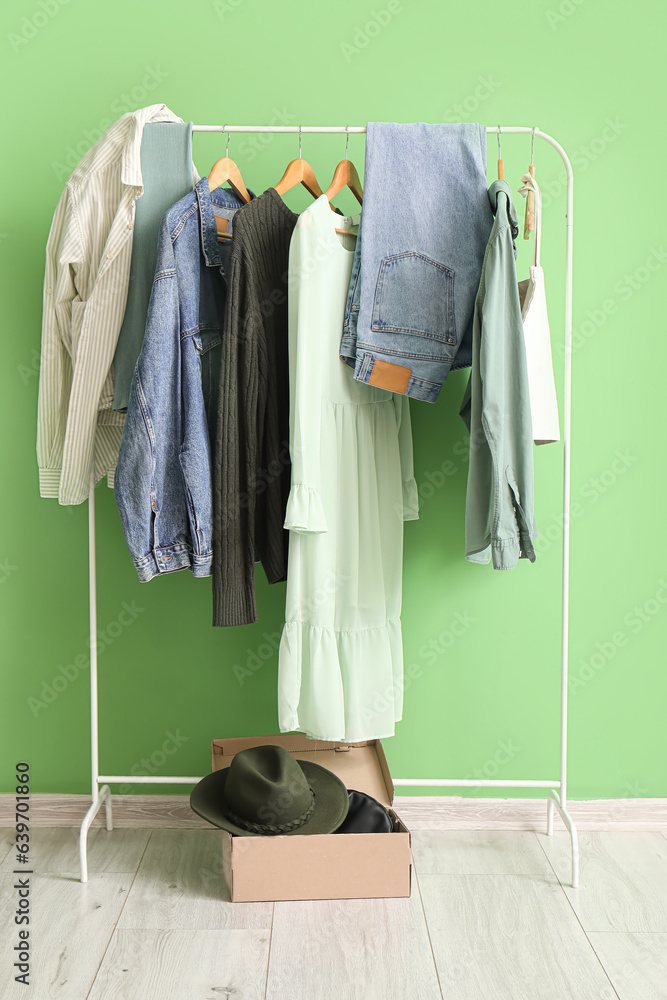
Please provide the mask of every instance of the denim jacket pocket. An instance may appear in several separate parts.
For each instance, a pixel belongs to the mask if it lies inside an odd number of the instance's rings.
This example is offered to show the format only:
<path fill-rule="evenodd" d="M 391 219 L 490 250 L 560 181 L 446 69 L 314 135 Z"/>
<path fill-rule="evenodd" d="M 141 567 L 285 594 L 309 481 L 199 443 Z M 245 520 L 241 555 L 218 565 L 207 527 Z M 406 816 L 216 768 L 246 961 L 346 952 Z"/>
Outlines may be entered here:
<path fill-rule="evenodd" d="M 215 420 L 217 413 L 218 392 L 219 388 L 222 338 L 219 329 L 212 330 L 200 330 L 192 338 L 199 364 L 202 396 L 204 408 L 209 426 L 209 436 L 212 441 L 215 430 Z"/>
<path fill-rule="evenodd" d="M 373 331 L 417 336 L 453 346 L 457 344 L 454 308 L 454 270 L 418 251 L 408 251 L 383 258 L 380 265 L 374 300 L 371 327 Z"/>
<path fill-rule="evenodd" d="M 221 335 L 219 330 L 199 330 L 193 337 L 193 342 L 199 355 L 203 355 L 212 349 L 221 344 Z"/>

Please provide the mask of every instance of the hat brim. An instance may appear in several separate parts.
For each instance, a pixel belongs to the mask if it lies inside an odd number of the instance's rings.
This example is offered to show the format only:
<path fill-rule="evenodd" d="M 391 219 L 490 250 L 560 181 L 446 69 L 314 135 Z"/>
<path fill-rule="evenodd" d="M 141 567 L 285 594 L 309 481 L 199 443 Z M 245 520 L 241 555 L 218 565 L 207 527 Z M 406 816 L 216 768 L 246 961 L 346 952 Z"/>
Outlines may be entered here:
<path fill-rule="evenodd" d="M 349 795 L 345 784 L 330 770 L 313 762 L 296 759 L 315 795 L 315 808 L 310 818 L 303 826 L 280 835 L 328 834 L 334 832 L 346 818 L 349 807 Z M 237 836 L 260 836 L 264 834 L 249 831 L 235 824 L 228 816 L 226 810 L 225 789 L 229 768 L 223 768 L 204 777 L 191 792 L 190 805 L 194 812 L 212 824 Z"/>

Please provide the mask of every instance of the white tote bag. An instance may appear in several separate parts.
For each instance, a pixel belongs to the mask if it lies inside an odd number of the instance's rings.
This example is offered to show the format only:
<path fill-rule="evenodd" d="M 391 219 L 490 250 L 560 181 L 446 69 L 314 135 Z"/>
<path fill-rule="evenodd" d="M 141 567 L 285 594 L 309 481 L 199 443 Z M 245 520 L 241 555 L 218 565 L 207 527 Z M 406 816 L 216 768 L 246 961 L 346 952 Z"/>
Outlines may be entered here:
<path fill-rule="evenodd" d="M 530 277 L 518 283 L 526 352 L 533 435 L 535 445 L 552 443 L 560 440 L 558 405 L 554 378 L 550 335 L 543 269 L 540 264 L 541 224 L 541 192 L 535 180 L 530 174 L 524 174 L 519 191 L 525 198 L 530 190 L 534 191 L 535 211 L 534 248 L 533 263 L 529 271 Z"/>

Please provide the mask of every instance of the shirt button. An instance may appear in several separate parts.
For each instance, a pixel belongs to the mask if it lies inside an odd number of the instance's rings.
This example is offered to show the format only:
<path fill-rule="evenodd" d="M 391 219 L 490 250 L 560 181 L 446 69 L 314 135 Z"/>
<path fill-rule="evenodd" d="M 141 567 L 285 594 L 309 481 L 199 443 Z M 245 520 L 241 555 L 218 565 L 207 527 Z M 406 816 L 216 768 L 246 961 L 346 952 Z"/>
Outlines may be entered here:
<path fill-rule="evenodd" d="M 128 229 L 132 229 L 133 227 L 133 222 L 129 222 L 127 226 Z"/>
<path fill-rule="evenodd" d="M 50 287 L 46 289 L 47 294 L 52 294 L 53 290 L 51 287 Z"/>
<path fill-rule="evenodd" d="M 114 258 L 113 257 L 113 252 L 112 254 L 111 252 L 107 254 L 107 258 L 110 259 Z"/>

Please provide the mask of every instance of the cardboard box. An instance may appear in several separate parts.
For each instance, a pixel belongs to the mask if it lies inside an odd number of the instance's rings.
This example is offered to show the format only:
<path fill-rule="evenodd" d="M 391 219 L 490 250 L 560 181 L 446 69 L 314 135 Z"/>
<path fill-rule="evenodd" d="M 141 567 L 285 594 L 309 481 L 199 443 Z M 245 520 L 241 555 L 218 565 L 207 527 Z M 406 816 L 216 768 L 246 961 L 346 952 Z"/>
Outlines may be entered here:
<path fill-rule="evenodd" d="M 347 787 L 370 794 L 388 808 L 399 828 L 390 833 L 307 835 L 241 837 L 222 830 L 223 866 L 232 901 L 265 901 L 379 897 L 406 897 L 410 895 L 411 877 L 410 833 L 391 808 L 395 792 L 381 742 L 376 740 L 352 744 L 316 741 L 301 735 L 282 735 L 214 740 L 212 744 L 212 767 L 214 771 L 229 766 L 234 755 L 243 749 L 266 744 L 282 745 L 297 759 L 314 761 L 336 773 Z"/>

